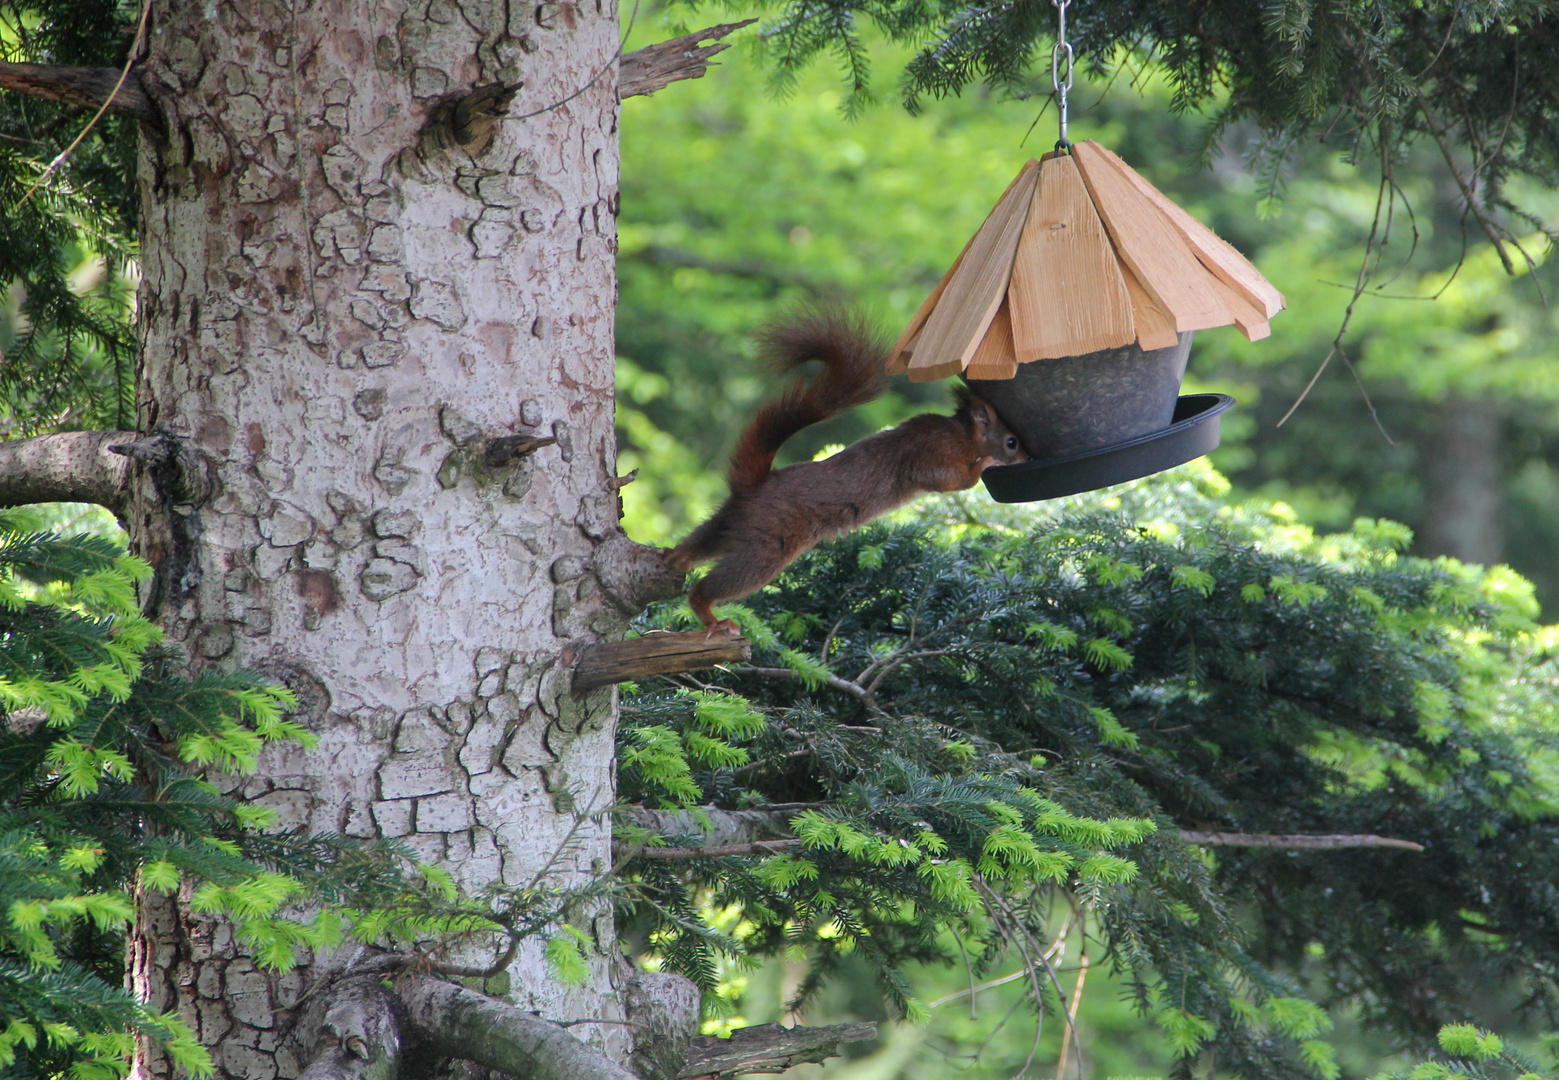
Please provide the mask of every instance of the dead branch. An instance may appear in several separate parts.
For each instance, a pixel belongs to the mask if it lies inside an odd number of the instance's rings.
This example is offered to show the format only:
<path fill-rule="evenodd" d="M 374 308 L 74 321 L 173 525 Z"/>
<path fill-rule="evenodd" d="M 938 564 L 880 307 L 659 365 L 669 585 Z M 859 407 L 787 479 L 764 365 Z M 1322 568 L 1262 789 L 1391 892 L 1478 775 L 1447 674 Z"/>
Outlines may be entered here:
<path fill-rule="evenodd" d="M 490 468 L 500 468 L 534 452 L 543 447 L 557 443 L 557 437 L 540 437 L 533 435 L 518 435 L 495 438 L 488 442 L 484 455 L 484 463 Z"/>
<path fill-rule="evenodd" d="M 1179 837 L 1189 843 L 1207 846 L 1234 846 L 1321 850 L 1364 847 L 1393 848 L 1421 852 L 1425 850 L 1423 845 L 1412 841 L 1369 834 L 1257 834 L 1180 830 Z"/>
<path fill-rule="evenodd" d="M 766 807 L 741 810 L 701 807 L 696 811 L 665 811 L 634 807 L 628 813 L 633 824 L 667 835 L 703 835 L 706 845 L 695 847 L 666 847 L 646 849 L 642 854 L 652 858 L 704 858 L 724 854 L 766 853 L 777 849 L 782 841 L 794 841 L 788 824 L 795 808 Z M 1208 846 L 1235 846 L 1319 850 L 1366 847 L 1424 851 L 1423 845 L 1407 840 L 1368 834 L 1258 834 L 1218 831 L 1178 830 L 1178 835 L 1184 842 Z"/>
<path fill-rule="evenodd" d="M 29 63 L 0 62 L 0 88 L 87 108 L 100 108 L 108 100 L 107 111 L 149 122 L 159 122 L 160 114 L 133 67 L 116 94 L 113 90 L 121 74 L 118 68 L 61 66 Z M 678 80 L 701 78 L 707 71 L 713 57 L 730 46 L 730 42 L 717 40 L 758 20 L 753 19 L 721 24 L 640 49 L 621 57 L 619 71 L 619 95 L 625 97 L 651 94 Z"/>
<path fill-rule="evenodd" d="M 118 512 L 123 501 L 132 465 L 129 458 L 113 451 L 111 447 L 137 439 L 134 432 L 68 432 L 0 443 L 0 507 L 43 502 L 92 502 Z"/>
<path fill-rule="evenodd" d="M 877 706 L 871 690 L 858 684 L 834 675 L 830 675 L 822 680 L 823 684 L 857 699 L 870 711 L 881 713 L 881 709 Z M 773 668 L 743 667 L 732 670 L 734 674 L 793 681 L 802 681 L 812 677 L 787 668 Z"/>
<path fill-rule="evenodd" d="M 1509 235 L 1491 218 L 1474 190 L 1473 181 L 1463 175 L 1456 162 L 1444 128 L 1436 120 L 1428 103 L 1420 95 L 1415 101 L 1428 130 L 1435 141 L 1463 197 L 1466 206 L 1493 245 L 1507 274 L 1513 276 L 1515 271 L 1512 261 L 1504 245 Z"/>
<path fill-rule="evenodd" d="M 85 108 L 99 108 L 113 94 L 106 111 L 155 123 L 160 116 L 133 69 L 115 94 L 114 88 L 122 72 L 117 68 L 68 67 L 30 63 L 0 62 L 0 89 L 10 90 L 31 96 L 42 97 Z"/>
<path fill-rule="evenodd" d="M 729 810 L 708 806 L 690 810 L 660 810 L 634 806 L 628 809 L 627 815 L 632 824 L 667 836 L 700 835 L 705 844 L 715 845 L 750 844 L 760 841 L 791 839 L 789 819 L 797 810 L 810 807 L 768 807 L 740 810 Z"/>
<path fill-rule="evenodd" d="M 727 631 L 709 632 L 701 630 L 684 633 L 654 632 L 639 638 L 583 646 L 575 657 L 572 690 L 581 693 L 615 683 L 658 675 L 691 671 L 751 658 L 751 645 L 744 637 Z"/>
<path fill-rule="evenodd" d="M 635 845 L 630 848 L 633 857 L 666 860 L 683 860 L 748 855 L 772 855 L 798 844 L 799 840 L 793 838 L 738 844 L 702 846 L 698 847 L 659 847 Z"/>
<path fill-rule="evenodd" d="M 759 20 L 749 19 L 738 22 L 720 24 L 643 48 L 622 56 L 619 67 L 619 97 L 626 98 L 632 96 L 648 96 L 675 81 L 703 77 L 709 68 L 712 57 L 728 48 L 732 43 L 718 40 Z M 703 41 L 714 41 L 708 45 L 699 45 Z"/>
<path fill-rule="evenodd" d="M 710 1037 L 695 1038 L 687 1063 L 679 1074 L 679 1080 L 714 1080 L 754 1073 L 781 1073 L 799 1064 L 818 1063 L 838 1054 L 840 1044 L 874 1039 L 877 1034 L 877 1023 L 868 1022 L 818 1027 L 784 1028 L 777 1024 L 759 1025 L 735 1030 L 729 1039 Z"/>
<path fill-rule="evenodd" d="M 728 810 L 703 806 L 695 810 L 655 810 L 636 806 L 628 809 L 627 816 L 634 825 L 668 836 L 700 835 L 704 842 L 698 846 L 655 846 L 620 843 L 614 844 L 614 860 L 619 867 L 634 858 L 666 860 L 687 860 L 725 856 L 774 854 L 799 843 L 790 833 L 789 818 L 794 812 L 775 809 Z"/>

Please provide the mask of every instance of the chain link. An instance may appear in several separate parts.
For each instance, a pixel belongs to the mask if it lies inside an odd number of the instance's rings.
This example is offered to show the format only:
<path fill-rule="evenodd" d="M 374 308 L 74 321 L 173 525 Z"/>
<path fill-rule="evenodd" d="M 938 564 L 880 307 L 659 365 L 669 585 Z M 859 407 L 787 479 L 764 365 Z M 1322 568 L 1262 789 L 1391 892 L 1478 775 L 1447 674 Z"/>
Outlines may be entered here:
<path fill-rule="evenodd" d="M 1060 152 L 1071 146 L 1068 136 L 1069 115 L 1067 94 L 1073 85 L 1074 55 L 1072 47 L 1066 38 L 1066 14 L 1071 0 L 1051 0 L 1058 13 L 1057 39 L 1052 51 L 1052 81 L 1058 104 L 1059 118 L 1059 138 L 1055 148 Z"/>

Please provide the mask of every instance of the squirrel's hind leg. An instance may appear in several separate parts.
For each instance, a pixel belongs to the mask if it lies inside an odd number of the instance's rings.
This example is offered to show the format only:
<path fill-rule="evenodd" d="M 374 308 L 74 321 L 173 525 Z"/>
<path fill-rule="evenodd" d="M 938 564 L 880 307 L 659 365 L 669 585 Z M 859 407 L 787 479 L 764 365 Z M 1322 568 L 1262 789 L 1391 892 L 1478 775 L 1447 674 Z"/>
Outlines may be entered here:
<path fill-rule="evenodd" d="M 706 576 L 695 583 L 689 594 L 689 604 L 706 626 L 713 628 L 716 622 L 712 609 L 713 605 L 746 596 L 770 582 L 791 562 L 811 545 L 806 537 L 786 537 L 771 535 L 759 538 L 746 535 L 734 536 L 722 556 Z"/>
<path fill-rule="evenodd" d="M 665 556 L 665 563 L 675 570 L 684 574 L 701 563 L 718 556 L 725 546 L 726 534 L 734 516 L 732 504 L 729 499 L 717 512 L 697 527 Z"/>

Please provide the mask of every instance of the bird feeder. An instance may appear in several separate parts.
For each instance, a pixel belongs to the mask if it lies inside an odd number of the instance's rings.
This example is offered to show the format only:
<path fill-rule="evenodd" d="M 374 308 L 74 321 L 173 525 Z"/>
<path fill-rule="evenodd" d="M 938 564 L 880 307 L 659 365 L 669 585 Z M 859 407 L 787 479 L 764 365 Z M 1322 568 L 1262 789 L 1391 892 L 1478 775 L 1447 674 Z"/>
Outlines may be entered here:
<path fill-rule="evenodd" d="M 1113 153 L 1094 142 L 1065 143 L 1056 152 L 1026 163 L 985 221 L 912 319 L 886 360 L 888 371 L 921 382 L 959 375 L 990 404 L 1024 444 L 1029 462 L 986 469 L 983 479 L 994 499 L 1009 502 L 1051 498 L 1119 483 L 1183 463 L 1217 446 L 1220 414 L 1235 402 L 1225 394 L 1178 396 L 1194 330 L 1233 324 L 1252 342 L 1269 334 L 1268 320 L 1286 305 L 1282 296 L 1240 253 L 1162 194 Z"/>

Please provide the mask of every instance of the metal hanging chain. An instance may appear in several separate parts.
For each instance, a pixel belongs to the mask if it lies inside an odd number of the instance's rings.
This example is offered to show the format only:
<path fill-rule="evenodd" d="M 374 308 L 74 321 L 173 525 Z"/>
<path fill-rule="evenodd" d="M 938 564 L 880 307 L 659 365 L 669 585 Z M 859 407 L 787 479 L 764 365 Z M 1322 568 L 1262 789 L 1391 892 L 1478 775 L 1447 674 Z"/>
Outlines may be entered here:
<path fill-rule="evenodd" d="M 1065 152 L 1071 145 L 1068 136 L 1068 125 L 1069 119 L 1067 94 L 1073 85 L 1074 57 L 1072 46 L 1066 39 L 1066 13 L 1071 0 L 1051 0 L 1058 13 L 1057 39 L 1052 51 L 1052 81 L 1058 104 L 1059 114 L 1059 138 L 1056 144 L 1057 152 Z M 1062 75 L 1064 57 L 1064 81 Z"/>

